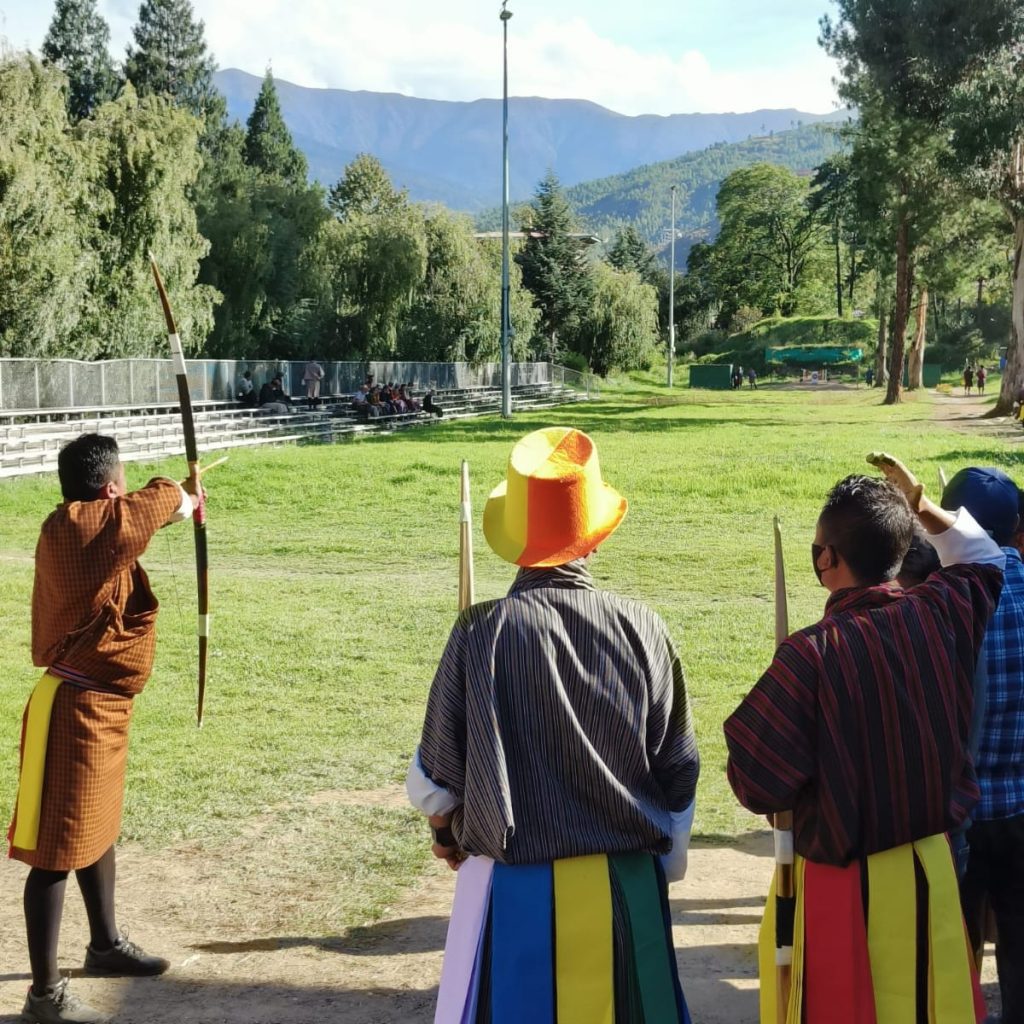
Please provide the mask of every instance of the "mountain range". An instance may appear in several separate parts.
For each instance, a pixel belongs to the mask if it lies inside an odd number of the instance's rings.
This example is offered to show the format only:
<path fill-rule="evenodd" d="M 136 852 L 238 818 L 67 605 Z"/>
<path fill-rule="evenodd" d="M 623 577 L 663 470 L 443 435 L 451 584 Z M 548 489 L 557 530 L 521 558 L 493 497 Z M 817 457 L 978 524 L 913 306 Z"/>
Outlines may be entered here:
<path fill-rule="evenodd" d="M 276 84 L 284 117 L 295 142 L 308 158 L 311 176 L 329 187 L 339 179 L 345 166 L 361 151 L 378 157 L 397 184 L 408 189 L 413 200 L 440 202 L 457 211 L 480 212 L 501 203 L 501 100 L 450 102 L 362 91 L 311 89 L 278 80 Z M 795 110 L 762 110 L 746 113 L 624 116 L 587 101 L 513 97 L 509 103 L 510 139 L 510 189 L 513 200 L 527 199 L 550 167 L 567 186 L 603 179 L 719 144 L 741 142 L 755 136 L 768 136 L 808 124 L 845 118 L 845 112 L 817 116 Z M 218 72 L 216 83 L 227 101 L 229 116 L 245 124 L 263 80 L 234 68 Z"/>

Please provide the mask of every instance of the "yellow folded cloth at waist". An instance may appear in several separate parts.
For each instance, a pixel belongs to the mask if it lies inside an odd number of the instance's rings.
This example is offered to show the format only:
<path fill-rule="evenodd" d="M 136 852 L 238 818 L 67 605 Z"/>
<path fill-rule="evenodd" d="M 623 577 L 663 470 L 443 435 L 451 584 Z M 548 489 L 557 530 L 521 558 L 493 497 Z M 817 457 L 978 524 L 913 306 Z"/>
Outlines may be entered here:
<path fill-rule="evenodd" d="M 26 714 L 14 833 L 11 842 L 14 848 L 31 851 L 37 848 L 40 821 L 45 768 L 51 715 L 56 693 L 63 680 L 46 672 L 36 685 L 29 700 Z"/>

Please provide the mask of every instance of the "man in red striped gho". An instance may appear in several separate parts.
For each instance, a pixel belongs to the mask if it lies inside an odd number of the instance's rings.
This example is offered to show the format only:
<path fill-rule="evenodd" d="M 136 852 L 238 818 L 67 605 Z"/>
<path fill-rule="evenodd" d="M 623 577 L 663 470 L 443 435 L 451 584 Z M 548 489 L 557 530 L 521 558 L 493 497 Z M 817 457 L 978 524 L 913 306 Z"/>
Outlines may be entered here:
<path fill-rule="evenodd" d="M 926 497 L 914 475 L 890 455 L 869 456 L 887 480 L 853 475 L 834 486 L 819 517 L 812 549 L 812 568 L 829 595 L 823 620 L 793 634 L 780 645 L 770 666 L 725 725 L 729 780 L 741 804 L 758 814 L 793 811 L 796 891 L 792 978 L 786 1021 L 780 1021 L 775 962 L 775 898 L 770 894 L 761 936 L 761 1021 L 776 1024 L 963 1024 L 984 1019 L 984 1008 L 960 910 L 955 870 L 946 834 L 966 821 L 980 794 L 968 746 L 975 668 L 987 624 L 1001 592 L 1005 555 L 964 508 L 948 513 Z M 913 535 L 915 514 L 944 566 L 909 591 L 894 582 Z"/>

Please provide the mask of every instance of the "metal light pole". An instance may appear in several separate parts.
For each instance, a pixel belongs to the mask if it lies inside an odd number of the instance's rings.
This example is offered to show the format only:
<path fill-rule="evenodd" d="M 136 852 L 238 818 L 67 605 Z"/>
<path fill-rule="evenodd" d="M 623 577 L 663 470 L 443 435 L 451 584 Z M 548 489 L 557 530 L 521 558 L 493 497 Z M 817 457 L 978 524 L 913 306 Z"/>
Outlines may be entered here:
<path fill-rule="evenodd" d="M 508 0 L 504 0 L 499 17 L 503 24 L 503 189 L 502 216 L 502 280 L 501 303 L 501 344 L 502 418 L 511 418 L 512 412 L 511 389 L 511 361 L 510 344 L 511 328 L 510 305 L 509 204 L 510 198 L 509 173 L 508 85 L 508 23 L 513 15 L 507 8 Z"/>
<path fill-rule="evenodd" d="M 676 208 L 677 186 L 673 185 L 671 189 L 671 239 L 669 305 L 669 334 L 667 358 L 667 387 L 672 389 L 673 385 L 674 356 L 675 352 L 675 306 L 674 302 L 675 284 L 676 219 Z"/>

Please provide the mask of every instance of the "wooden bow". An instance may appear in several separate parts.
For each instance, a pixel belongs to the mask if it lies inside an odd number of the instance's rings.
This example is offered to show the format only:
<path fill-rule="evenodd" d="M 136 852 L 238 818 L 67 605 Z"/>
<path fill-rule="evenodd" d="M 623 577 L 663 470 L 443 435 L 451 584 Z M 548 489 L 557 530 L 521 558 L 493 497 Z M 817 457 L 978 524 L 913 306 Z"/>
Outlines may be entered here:
<path fill-rule="evenodd" d="M 168 297 L 155 258 L 150 253 L 150 261 L 166 322 L 177 387 L 188 468 L 188 478 L 195 494 L 202 495 L 200 480 L 203 471 L 199 463 L 195 422 L 182 346 Z M 208 556 L 205 505 L 201 500 L 192 518 L 195 542 L 198 604 L 197 628 L 198 644 L 198 680 L 197 725 L 202 728 L 206 683 L 209 629 L 210 624 L 209 607 Z"/>
<path fill-rule="evenodd" d="M 773 829 L 776 867 L 776 962 L 777 1018 L 778 1024 L 786 1024 L 788 1017 L 792 976 L 795 906 L 793 811 L 781 811 L 774 815 Z M 781 644 L 789 635 L 788 597 L 786 586 L 780 520 L 775 516 L 774 523 L 775 570 L 775 645 Z"/>
<path fill-rule="evenodd" d="M 459 582 L 459 612 L 465 610 L 474 603 L 474 566 L 471 507 L 468 462 L 464 460 L 461 465 L 460 520 L 460 559 Z"/>

